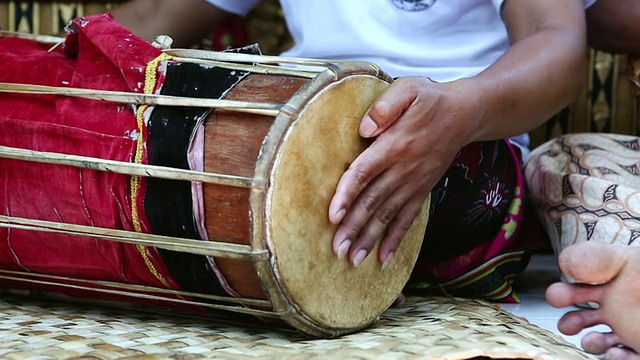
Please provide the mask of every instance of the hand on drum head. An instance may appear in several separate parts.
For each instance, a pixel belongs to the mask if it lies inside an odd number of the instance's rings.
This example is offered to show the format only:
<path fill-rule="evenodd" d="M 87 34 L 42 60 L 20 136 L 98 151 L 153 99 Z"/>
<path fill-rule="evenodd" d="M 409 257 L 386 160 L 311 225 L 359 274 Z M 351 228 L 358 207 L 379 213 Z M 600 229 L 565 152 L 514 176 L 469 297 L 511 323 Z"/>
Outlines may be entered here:
<path fill-rule="evenodd" d="M 559 256 L 559 266 L 564 273 L 576 280 L 588 284 L 595 283 L 599 285 L 591 285 L 560 283 L 552 284 L 547 290 L 546 298 L 553 307 L 566 307 L 577 303 L 594 302 L 599 304 L 599 309 L 585 309 L 569 312 L 560 319 L 557 327 L 563 334 L 574 335 L 586 328 L 600 324 L 608 325 L 612 329 L 612 333 L 589 332 L 582 340 L 582 346 L 586 351 L 596 354 L 606 354 L 606 359 L 640 359 L 640 324 L 637 320 L 640 316 L 640 248 L 633 246 L 616 245 L 588 241 L 567 247 Z"/>
<path fill-rule="evenodd" d="M 347 257 L 354 266 L 358 266 L 373 249 L 377 240 L 382 238 L 378 256 L 384 267 L 390 261 L 404 236 L 419 212 L 423 203 L 433 187 L 444 173 L 460 148 L 467 144 L 469 137 L 467 114 L 472 114 L 470 102 L 474 97 L 465 95 L 465 88 L 459 88 L 458 83 L 438 84 L 425 77 L 398 78 L 371 106 L 360 127 L 361 136 L 377 138 L 350 166 L 340 180 L 329 208 L 329 220 L 335 224 L 340 224 L 333 239 L 333 250 L 339 258 Z"/>

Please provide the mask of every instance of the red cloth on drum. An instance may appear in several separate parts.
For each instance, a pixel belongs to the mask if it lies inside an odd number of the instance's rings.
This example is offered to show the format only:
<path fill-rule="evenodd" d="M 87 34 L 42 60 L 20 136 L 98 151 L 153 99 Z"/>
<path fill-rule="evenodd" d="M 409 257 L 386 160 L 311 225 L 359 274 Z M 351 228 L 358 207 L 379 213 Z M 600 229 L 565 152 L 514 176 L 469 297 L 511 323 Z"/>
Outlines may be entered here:
<path fill-rule="evenodd" d="M 107 13 L 74 20 L 64 46 L 48 52 L 51 46 L 17 38 L 0 38 L 1 64 L 0 81 L 6 82 L 143 93 L 157 90 L 162 81 L 162 73 L 155 68 L 160 51 L 119 25 Z M 0 158 L 0 213 L 9 216 L 115 229 L 149 232 L 142 204 L 146 179 L 73 167 Z M 0 99 L 0 145 L 39 151 L 54 152 L 128 162 L 146 163 L 146 126 L 141 115 L 144 109 L 111 102 L 45 95 L 1 94 Z M 178 289 L 177 285 L 168 273 L 155 249 L 62 234 L 45 234 L 24 230 L 0 228 L 0 261 L 6 269 L 45 273 L 55 275 L 140 284 Z"/>

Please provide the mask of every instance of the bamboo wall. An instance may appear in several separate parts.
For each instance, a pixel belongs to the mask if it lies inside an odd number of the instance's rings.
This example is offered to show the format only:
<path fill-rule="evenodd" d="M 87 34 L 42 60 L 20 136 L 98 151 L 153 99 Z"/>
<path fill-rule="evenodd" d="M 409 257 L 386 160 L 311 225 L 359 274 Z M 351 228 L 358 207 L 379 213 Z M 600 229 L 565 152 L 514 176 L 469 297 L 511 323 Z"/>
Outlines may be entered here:
<path fill-rule="evenodd" d="M 108 11 L 115 5 L 122 1 L 115 0 L 107 2 L 94 1 L 15 1 L 0 0 L 0 28 L 7 30 L 46 35 L 59 35 L 64 34 L 64 28 L 70 20 L 76 17 L 84 15 Z"/>
<path fill-rule="evenodd" d="M 600 51 L 590 50 L 589 55 L 589 63 L 585 77 L 587 84 L 576 101 L 545 124 L 531 132 L 532 145 L 536 146 L 548 140 L 561 134 L 583 132 L 609 132 L 634 135 L 640 135 L 640 129 L 638 109 L 634 92 L 636 87 L 630 80 L 632 73 L 629 67 L 629 62 L 626 55 L 614 55 Z"/>

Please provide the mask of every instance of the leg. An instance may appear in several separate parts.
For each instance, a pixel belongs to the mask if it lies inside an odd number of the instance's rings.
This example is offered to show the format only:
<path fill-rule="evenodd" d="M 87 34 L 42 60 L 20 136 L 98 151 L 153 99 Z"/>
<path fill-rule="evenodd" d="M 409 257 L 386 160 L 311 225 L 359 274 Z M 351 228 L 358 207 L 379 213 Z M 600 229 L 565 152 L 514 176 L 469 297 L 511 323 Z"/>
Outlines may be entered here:
<path fill-rule="evenodd" d="M 482 242 L 491 240 L 503 225 L 516 183 L 516 176 L 511 153 L 504 141 L 492 141 L 494 142 L 473 143 L 463 149 L 433 190 L 429 222 L 426 232 L 422 256 L 429 261 L 438 261 L 463 253 Z"/>
<path fill-rule="evenodd" d="M 407 290 L 424 292 L 444 291 L 450 295 L 489 299 L 495 301 L 516 302 L 517 298 L 512 292 L 511 279 L 522 270 L 528 259 L 528 244 L 522 243 L 517 234 L 522 214 L 522 195 L 523 181 L 520 175 L 520 155 L 504 140 L 471 144 L 463 148 L 445 175 L 432 191 L 432 204 L 429 222 L 420 255 Z"/>
<path fill-rule="evenodd" d="M 640 258 L 640 248 L 632 246 L 616 245 L 599 242 L 583 242 L 567 247 L 559 256 L 559 266 L 564 273 L 582 284 L 555 283 L 547 289 L 547 300 L 553 307 L 566 307 L 577 303 L 594 302 L 599 303 L 599 309 L 587 309 L 570 312 L 561 318 L 558 324 L 559 330 L 568 335 L 573 335 L 588 327 L 599 324 L 606 324 L 612 329 L 612 333 L 604 334 L 593 332 L 586 335 L 581 342 L 586 351 L 596 354 L 607 354 L 607 359 L 640 359 L 640 320 Z"/>

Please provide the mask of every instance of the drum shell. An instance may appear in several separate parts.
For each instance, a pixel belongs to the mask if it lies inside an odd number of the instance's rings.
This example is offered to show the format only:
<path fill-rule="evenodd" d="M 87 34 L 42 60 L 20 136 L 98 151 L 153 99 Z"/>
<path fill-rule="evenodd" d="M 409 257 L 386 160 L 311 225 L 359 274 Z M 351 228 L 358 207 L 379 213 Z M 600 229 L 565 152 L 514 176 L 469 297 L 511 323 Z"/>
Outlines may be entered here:
<path fill-rule="evenodd" d="M 204 125 L 205 137 L 204 170 L 208 172 L 254 178 L 259 157 L 265 152 L 265 140 L 270 134 L 275 118 L 271 116 L 223 111 L 214 111 L 208 116 Z M 206 224 L 209 240 L 248 245 L 258 248 L 265 248 L 259 239 L 255 241 L 259 244 L 252 243 L 253 233 L 253 224 L 250 200 L 252 189 L 208 184 L 204 184 Z M 225 98 L 229 100 L 248 100 L 262 102 L 286 103 L 302 86 L 309 84 L 309 79 L 288 76 L 251 74 L 231 89 Z M 228 259 L 216 259 L 217 263 L 232 287 L 243 297 L 267 299 L 256 270 L 252 262 L 244 260 Z M 260 212 L 265 210 L 253 209 Z"/>

